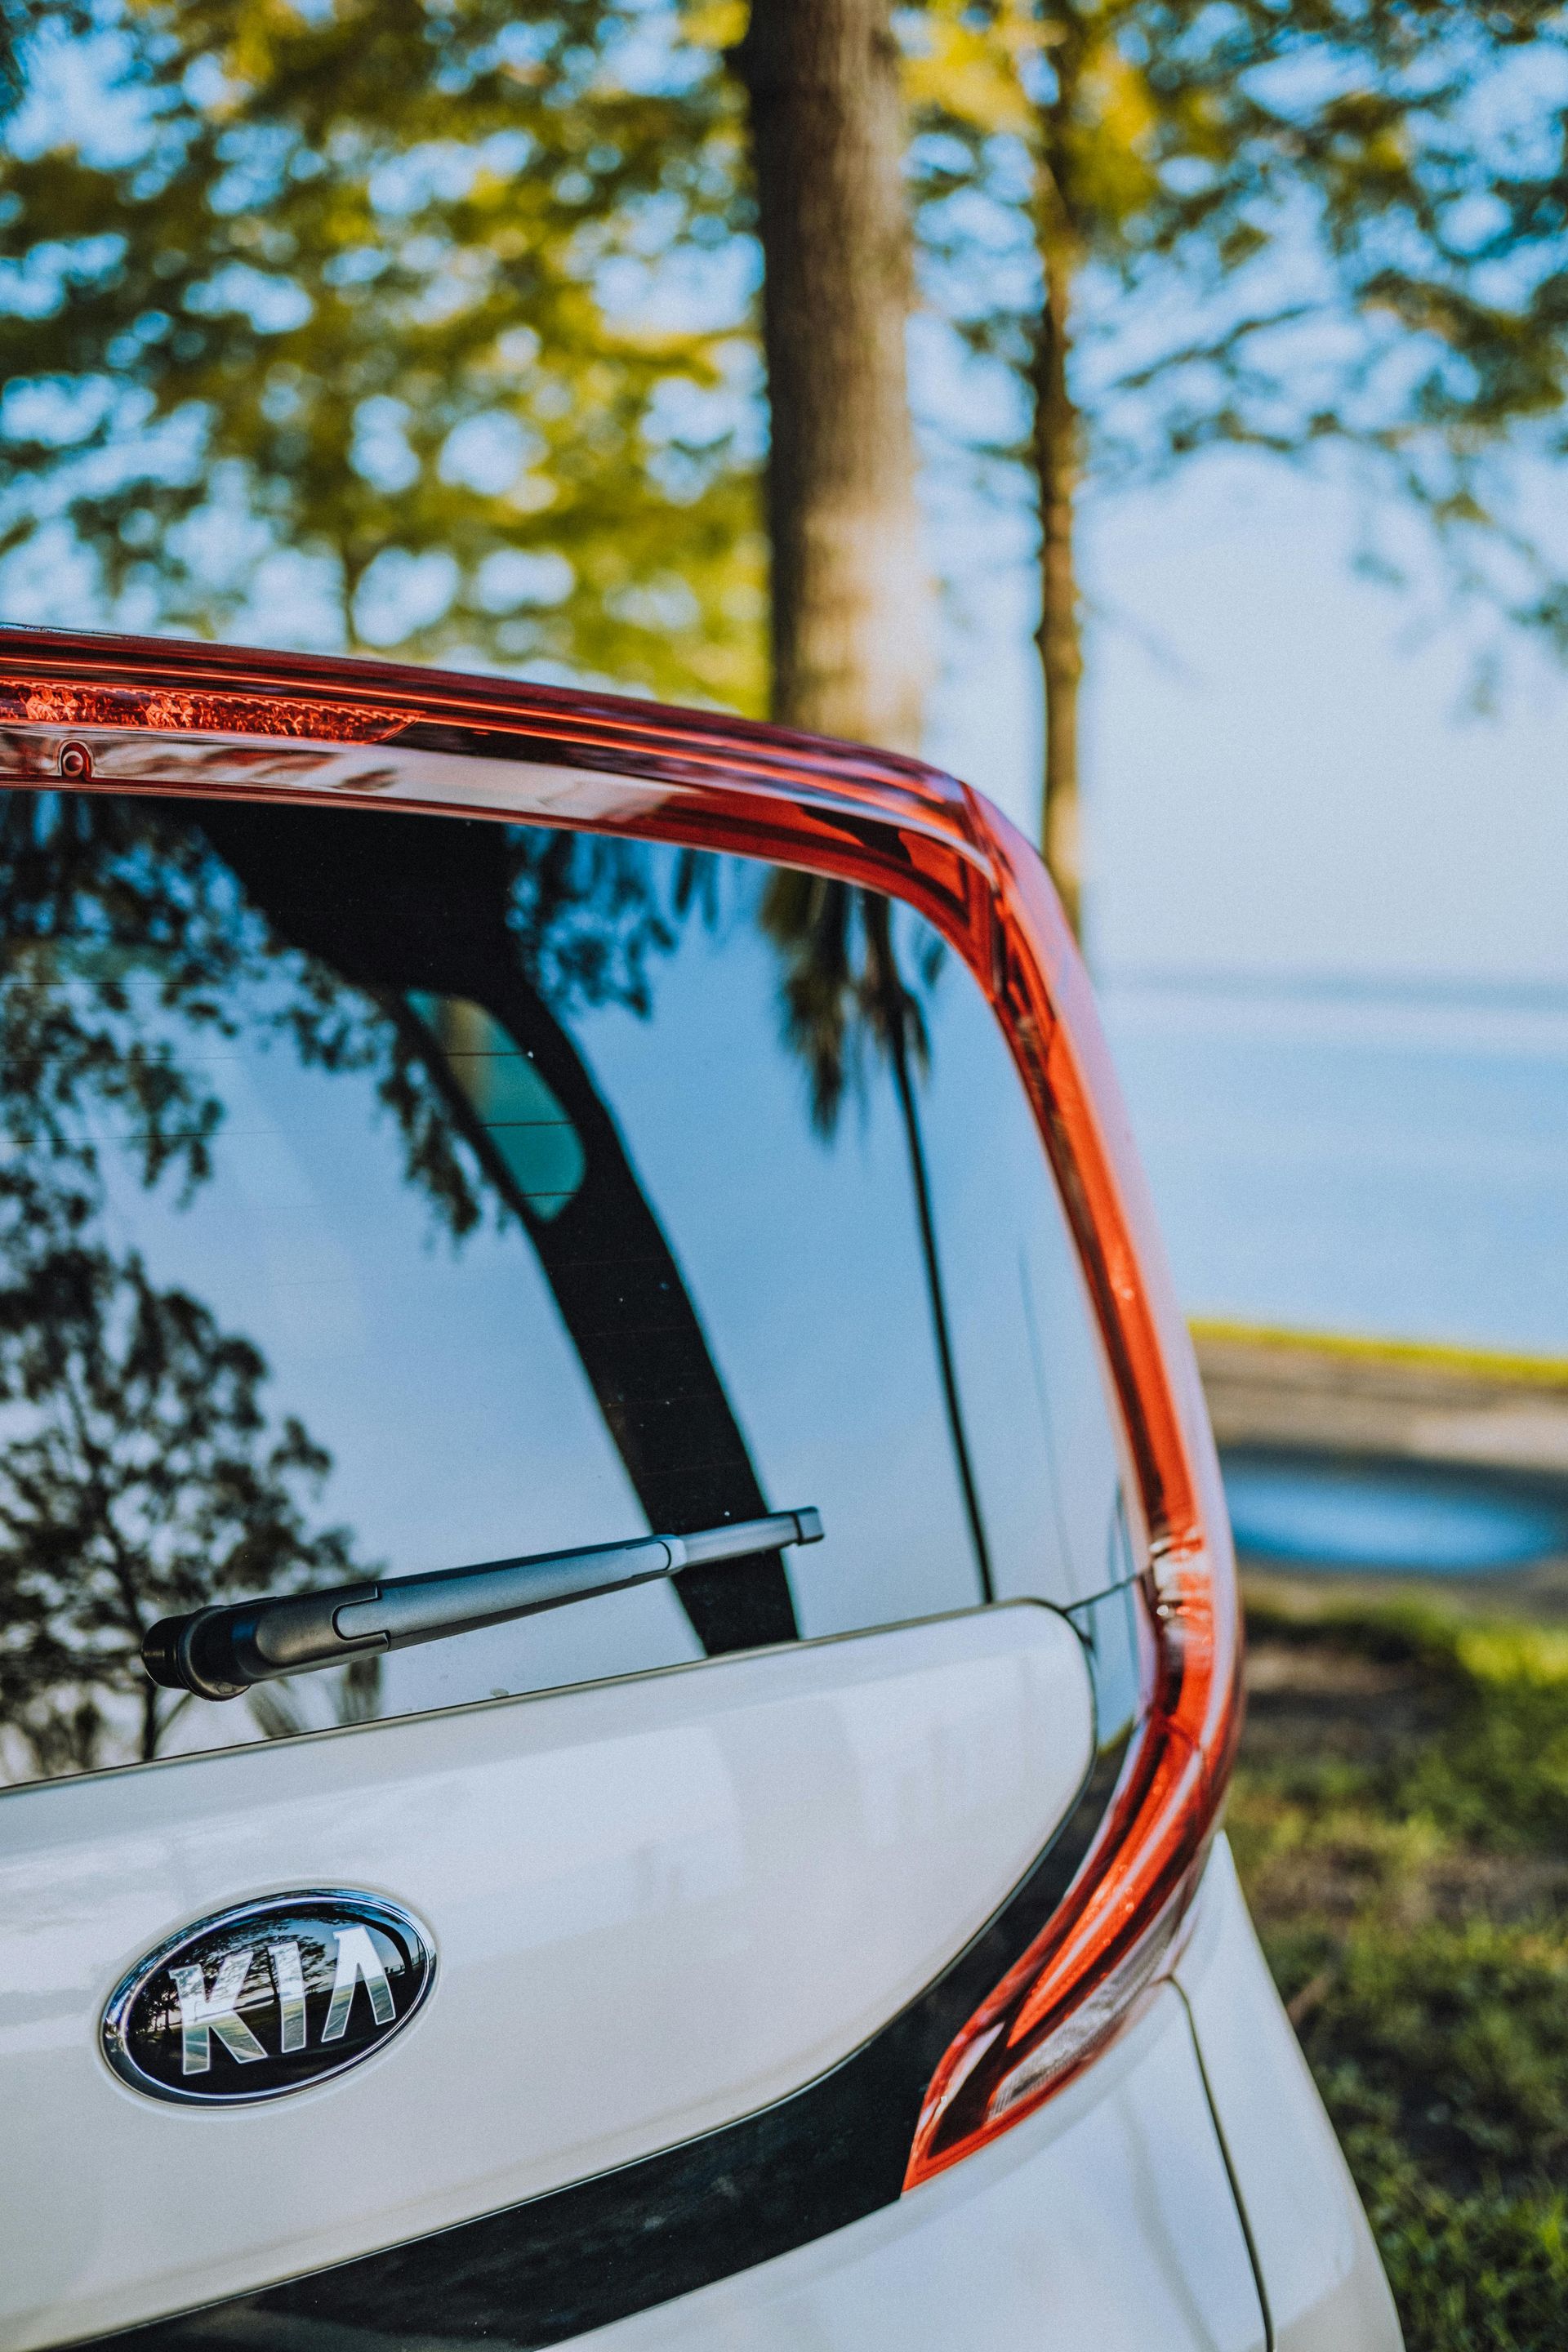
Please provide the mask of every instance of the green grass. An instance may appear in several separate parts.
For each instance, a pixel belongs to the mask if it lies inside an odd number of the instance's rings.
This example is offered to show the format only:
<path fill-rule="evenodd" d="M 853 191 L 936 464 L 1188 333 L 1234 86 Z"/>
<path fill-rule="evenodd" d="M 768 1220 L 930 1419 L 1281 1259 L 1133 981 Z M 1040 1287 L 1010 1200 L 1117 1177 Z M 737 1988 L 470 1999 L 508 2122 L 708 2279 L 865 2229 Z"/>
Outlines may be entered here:
<path fill-rule="evenodd" d="M 1568 1633 L 1518 1625 L 1487 1625 L 1409 1608 L 1328 1607 L 1308 1617 L 1258 1601 L 1251 1607 L 1250 1717 L 1227 1822 L 1266 1949 L 1354 2171 L 1383 2250 L 1411 2352 L 1528 2352 L 1568 2344 Z"/>

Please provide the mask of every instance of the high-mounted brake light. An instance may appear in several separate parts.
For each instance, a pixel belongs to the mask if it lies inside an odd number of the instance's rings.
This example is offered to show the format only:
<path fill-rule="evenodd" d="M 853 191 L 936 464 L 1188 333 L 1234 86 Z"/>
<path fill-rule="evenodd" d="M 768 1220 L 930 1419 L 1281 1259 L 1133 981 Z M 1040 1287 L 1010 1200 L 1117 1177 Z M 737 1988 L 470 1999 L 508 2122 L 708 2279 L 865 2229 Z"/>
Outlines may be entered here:
<path fill-rule="evenodd" d="M 0 636 L 0 768 L 7 781 L 123 791 L 235 790 L 211 775 L 211 737 L 230 738 L 247 796 L 332 804 L 373 795 L 382 805 L 558 824 L 777 860 L 897 896 L 919 908 L 962 952 L 993 1002 L 1026 1085 L 1074 1234 L 1121 1409 L 1147 1555 L 1142 1583 L 1155 1639 L 1147 1701 L 1107 1812 L 1061 1905 L 958 2033 L 929 2083 L 904 2185 L 921 2184 L 1030 2113 L 1127 2020 L 1158 1971 L 1202 1870 L 1238 1731 L 1239 1632 L 1228 1528 L 1206 1413 L 1083 967 L 1039 859 L 991 804 L 921 763 L 696 713 L 470 676 L 205 645 L 83 637 L 44 630 Z"/>

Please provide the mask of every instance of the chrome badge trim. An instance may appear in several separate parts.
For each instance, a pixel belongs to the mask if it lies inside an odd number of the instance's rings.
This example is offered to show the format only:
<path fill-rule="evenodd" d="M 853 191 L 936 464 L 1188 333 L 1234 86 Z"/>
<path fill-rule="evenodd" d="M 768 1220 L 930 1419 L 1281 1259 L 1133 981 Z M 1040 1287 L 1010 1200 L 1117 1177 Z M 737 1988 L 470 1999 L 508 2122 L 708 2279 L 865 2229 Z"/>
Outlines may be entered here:
<path fill-rule="evenodd" d="M 252 1899 L 189 1923 L 141 1958 L 118 1983 L 102 2010 L 99 2042 L 106 2062 L 120 2080 L 142 2095 L 181 2105 L 205 2107 L 243 2105 L 282 2097 L 338 2077 L 384 2049 L 425 2005 L 436 1976 L 436 1946 L 430 1931 L 405 1906 L 380 1896 L 344 1888 L 307 1888 Z"/>

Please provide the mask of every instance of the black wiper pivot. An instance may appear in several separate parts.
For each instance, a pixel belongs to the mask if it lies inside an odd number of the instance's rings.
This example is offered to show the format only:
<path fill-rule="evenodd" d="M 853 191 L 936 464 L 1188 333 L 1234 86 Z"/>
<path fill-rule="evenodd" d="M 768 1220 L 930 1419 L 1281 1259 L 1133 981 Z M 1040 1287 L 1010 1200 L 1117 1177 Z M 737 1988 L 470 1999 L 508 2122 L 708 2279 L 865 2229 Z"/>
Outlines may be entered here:
<path fill-rule="evenodd" d="M 357 1655 L 399 1650 L 673 1575 L 685 1568 L 740 1559 L 822 1538 L 819 1511 L 805 1508 L 679 1536 L 667 1535 L 299 1594 L 214 1606 L 155 1622 L 142 1643 L 142 1664 L 154 1683 L 214 1700 L 233 1698 L 260 1681 L 344 1664 Z"/>

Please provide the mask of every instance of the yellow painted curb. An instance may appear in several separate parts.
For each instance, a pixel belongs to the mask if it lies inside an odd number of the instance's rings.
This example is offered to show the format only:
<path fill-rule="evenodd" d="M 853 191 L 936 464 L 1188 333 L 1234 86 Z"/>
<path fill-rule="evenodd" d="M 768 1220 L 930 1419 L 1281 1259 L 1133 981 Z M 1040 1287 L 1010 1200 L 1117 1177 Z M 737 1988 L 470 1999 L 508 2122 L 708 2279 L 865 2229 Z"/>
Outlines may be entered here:
<path fill-rule="evenodd" d="M 1328 1354 L 1363 1360 L 1425 1364 L 1504 1381 L 1546 1386 L 1568 1385 L 1568 1360 L 1514 1354 L 1464 1346 L 1285 1328 L 1196 1318 L 1188 1320 L 1194 1341 L 1234 1342 L 1305 1353 Z"/>

